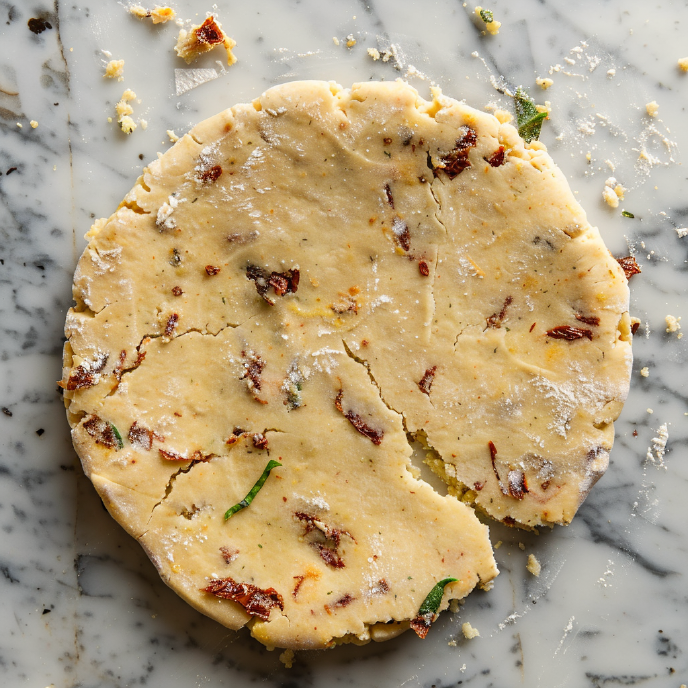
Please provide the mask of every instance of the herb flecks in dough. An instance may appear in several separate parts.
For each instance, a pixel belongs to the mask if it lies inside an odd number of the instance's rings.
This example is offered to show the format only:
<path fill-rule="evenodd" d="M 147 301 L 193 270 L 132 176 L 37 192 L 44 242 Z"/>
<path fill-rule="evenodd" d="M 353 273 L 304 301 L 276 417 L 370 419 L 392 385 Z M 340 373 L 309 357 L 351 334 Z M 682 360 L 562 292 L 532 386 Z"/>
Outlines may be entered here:
<path fill-rule="evenodd" d="M 266 481 L 270 473 L 274 468 L 282 466 L 282 464 L 271 459 L 267 464 L 261 475 L 249 492 L 241 501 L 228 509 L 223 516 L 226 521 L 239 511 L 249 506 L 255 497 L 261 489 Z"/>
<path fill-rule="evenodd" d="M 543 120 L 547 117 L 547 112 L 539 112 L 533 100 L 523 88 L 519 86 L 514 96 L 514 100 L 517 117 L 518 131 L 519 135 L 528 143 L 534 140 L 538 140 L 541 130 Z"/>
<path fill-rule="evenodd" d="M 269 620 L 272 609 L 276 607 L 283 611 L 284 605 L 282 596 L 273 588 L 262 589 L 249 583 L 239 583 L 230 577 L 210 580 L 209 585 L 201 590 L 221 598 L 233 601 L 241 605 L 249 615 L 256 616 L 265 621 Z"/>
<path fill-rule="evenodd" d="M 454 149 L 440 158 L 440 165 L 432 168 L 436 177 L 439 170 L 443 171 L 451 181 L 452 180 L 472 165 L 468 157 L 470 149 L 476 146 L 477 142 L 477 134 L 471 127 L 464 127 L 462 137 L 456 140 Z"/>
<path fill-rule="evenodd" d="M 284 296 L 285 294 L 297 292 L 300 279 L 300 272 L 298 268 L 294 268 L 283 272 L 275 272 L 269 273 L 258 266 L 250 265 L 246 268 L 246 275 L 248 279 L 255 282 L 257 293 L 269 304 L 273 306 L 275 302 L 267 295 L 271 287 L 277 296 Z"/>
<path fill-rule="evenodd" d="M 358 432 L 366 437 L 376 445 L 380 445 L 384 437 L 384 431 L 379 429 L 372 428 L 364 422 L 361 416 L 351 411 L 351 410 L 344 412 L 342 405 L 343 390 L 340 389 L 335 399 L 335 406 L 340 413 L 342 413 Z"/>
<path fill-rule="evenodd" d="M 424 374 L 420 381 L 417 383 L 420 391 L 429 396 L 436 372 L 438 366 L 433 366 L 427 369 Z"/>
<path fill-rule="evenodd" d="M 641 270 L 634 256 L 628 256 L 616 259 L 619 264 L 623 270 L 625 275 L 627 279 L 630 279 L 633 275 L 641 273 Z"/>
<path fill-rule="evenodd" d="M 123 441 L 121 435 L 116 427 L 110 422 L 104 420 L 94 414 L 88 420 L 84 422 L 83 426 L 89 435 L 94 438 L 95 442 L 111 449 L 119 450 L 123 448 Z"/>
<path fill-rule="evenodd" d="M 338 552 L 342 535 L 351 538 L 355 543 L 355 539 L 347 530 L 332 528 L 315 516 L 302 512 L 297 512 L 293 515 L 304 524 L 304 535 L 308 535 L 314 533 L 322 538 L 311 540 L 309 544 L 317 551 L 325 563 L 333 568 L 342 568 L 346 565 Z"/>
<path fill-rule="evenodd" d="M 547 336 L 553 339 L 572 341 L 584 338 L 586 338 L 592 341 L 593 337 L 593 332 L 586 328 L 580 328 L 573 326 L 564 325 L 555 327 L 547 331 Z"/>
<path fill-rule="evenodd" d="M 428 594 L 421 605 L 417 616 L 410 622 L 410 626 L 420 638 L 426 638 L 431 625 L 436 618 L 438 610 L 441 604 L 444 593 L 444 589 L 446 585 L 453 582 L 457 582 L 457 578 L 448 577 L 438 582 Z"/>

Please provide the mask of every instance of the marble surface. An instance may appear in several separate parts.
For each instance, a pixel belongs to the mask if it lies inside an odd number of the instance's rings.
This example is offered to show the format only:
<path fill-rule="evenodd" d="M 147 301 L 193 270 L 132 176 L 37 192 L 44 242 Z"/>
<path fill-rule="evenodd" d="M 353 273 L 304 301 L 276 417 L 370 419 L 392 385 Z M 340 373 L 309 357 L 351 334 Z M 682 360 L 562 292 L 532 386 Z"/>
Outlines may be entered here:
<path fill-rule="evenodd" d="M 686 339 L 665 331 L 665 315 L 686 317 L 688 239 L 675 230 L 688 225 L 688 175 L 681 161 L 688 146 L 688 75 L 677 70 L 676 59 L 688 56 L 688 7 L 684 2 L 496 0 L 490 6 L 503 25 L 498 36 L 482 36 L 468 7 L 456 0 L 254 0 L 249 3 L 178 0 L 173 4 L 182 18 L 199 20 L 214 9 L 237 44 L 238 63 L 227 70 L 216 63 L 221 54 L 205 56 L 193 67 L 215 71 L 217 77 L 184 93 L 183 64 L 172 52 L 178 27 L 139 23 L 117 1 L 0 0 L 0 528 L 0 685 L 62 688 L 140 686 L 366 686 L 377 687 L 522 686 L 549 688 L 627 685 L 675 688 L 688 681 L 688 527 L 685 508 L 688 474 Z M 193 123 L 237 102 L 248 101 L 273 84 L 300 78 L 334 79 L 340 83 L 404 77 L 427 97 L 431 83 L 477 107 L 510 103 L 495 87 L 524 85 L 553 110 L 541 136 L 615 256 L 635 254 L 644 271 L 631 282 L 632 315 L 640 317 L 631 393 L 619 422 L 609 471 L 593 490 L 571 526 L 533 535 L 493 524 L 491 534 L 501 572 L 491 593 L 475 592 L 457 614 L 444 613 L 424 642 L 409 634 L 384 644 L 298 654 L 292 670 L 242 632 L 235 635 L 194 611 L 165 587 L 138 544 L 109 517 L 82 471 L 71 444 L 59 390 L 64 315 L 71 303 L 71 276 L 92 219 L 111 214 L 148 160 L 171 145 L 165 130 L 186 131 Z M 136 91 L 135 117 L 149 121 L 127 138 L 108 120 L 125 86 Z M 629 191 L 616 211 L 601 201 L 604 182 L 612 173 L 607 160 L 615 166 L 614 175 Z M 103 80 L 104 50 L 126 60 L 124 82 Z M 396 57 L 386 63 L 372 60 L 366 49 L 394 46 Z M 664 457 L 659 456 L 653 441 L 664 423 L 669 434 Z M 543 563 L 538 579 L 524 569 L 530 552 Z M 482 637 L 465 641 L 460 626 L 468 620 Z M 40 35 L 28 30 L 31 17 L 50 23 Z M 537 76 L 551 76 L 555 84 L 545 92 L 534 85 Z M 657 100 L 659 117 L 648 118 L 644 104 Z M 358 42 L 350 49 L 344 45 L 350 33 Z"/>

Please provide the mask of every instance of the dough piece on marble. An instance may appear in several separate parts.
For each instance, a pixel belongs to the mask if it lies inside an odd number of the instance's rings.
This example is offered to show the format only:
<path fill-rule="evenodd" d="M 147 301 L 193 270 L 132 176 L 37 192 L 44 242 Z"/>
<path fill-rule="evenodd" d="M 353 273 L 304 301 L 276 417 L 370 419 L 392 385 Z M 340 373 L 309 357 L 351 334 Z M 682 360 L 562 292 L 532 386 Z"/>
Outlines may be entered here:
<path fill-rule="evenodd" d="M 112 217 L 95 223 L 74 277 L 75 306 L 67 317 L 63 383 L 74 443 L 88 474 L 112 514 L 145 548 L 166 582 L 193 605 L 232 629 L 247 624 L 262 643 L 294 649 L 326 647 L 336 642 L 387 639 L 406 628 L 437 581 L 450 576 L 441 608 L 497 575 L 485 526 L 479 523 L 467 501 L 499 520 L 526 526 L 570 521 L 589 487 L 604 470 L 631 371 L 627 281 L 541 144 L 523 145 L 514 128 L 435 92 L 429 103 L 404 83 L 365 83 L 346 90 L 326 82 L 300 82 L 272 88 L 251 104 L 235 106 L 199 124 L 147 169 Z M 411 474 L 408 432 L 427 444 L 433 468 L 449 481 L 454 496 L 442 497 Z M 247 494 L 269 461 L 279 461 L 250 505 L 224 521 L 224 513 Z"/>
<path fill-rule="evenodd" d="M 175 51 L 179 57 L 185 60 L 188 64 L 194 61 L 201 55 L 220 45 L 224 46 L 227 56 L 227 64 L 231 66 L 237 61 L 232 51 L 237 42 L 225 34 L 220 23 L 211 15 L 200 25 L 194 26 L 188 31 L 182 29 L 179 33 Z"/>

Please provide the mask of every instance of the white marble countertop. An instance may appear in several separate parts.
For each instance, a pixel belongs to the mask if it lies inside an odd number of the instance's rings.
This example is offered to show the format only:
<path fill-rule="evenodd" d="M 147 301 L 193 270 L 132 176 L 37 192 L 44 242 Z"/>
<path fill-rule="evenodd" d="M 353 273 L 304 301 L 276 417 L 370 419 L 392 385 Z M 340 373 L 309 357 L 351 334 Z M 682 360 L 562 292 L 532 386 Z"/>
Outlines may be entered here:
<path fill-rule="evenodd" d="M 688 492 L 686 339 L 665 331 L 665 315 L 686 316 L 688 239 L 675 230 L 688 226 L 688 175 L 681 162 L 688 145 L 688 75 L 677 68 L 677 58 L 688 56 L 688 6 L 685 2 L 496 0 L 489 5 L 503 25 L 498 36 L 482 36 L 472 20 L 472 7 L 457 0 L 255 0 L 251 2 L 175 0 L 180 17 L 197 21 L 214 10 L 236 42 L 237 64 L 224 70 L 212 53 L 193 66 L 217 71 L 217 78 L 178 95 L 174 70 L 188 68 L 172 51 L 178 26 L 140 24 L 117 1 L 0 0 L 0 495 L 0 605 L 0 684 L 7 687 L 244 686 L 474 687 L 513 686 L 572 688 L 624 685 L 675 688 L 688 681 L 688 522 L 684 503 Z M 501 573 L 491 593 L 473 593 L 458 614 L 444 613 L 425 642 L 408 633 L 388 643 L 298 654 L 292 670 L 243 632 L 236 634 L 197 613 L 164 586 L 142 549 L 107 515 L 72 449 L 59 389 L 64 316 L 71 303 L 71 276 L 93 218 L 110 215 L 147 162 L 171 145 L 165 130 L 185 131 L 196 122 L 228 106 L 251 99 L 273 84 L 301 78 L 333 79 L 346 86 L 360 80 L 405 78 L 427 97 L 431 83 L 477 107 L 510 103 L 493 86 L 522 84 L 553 109 L 541 137 L 615 256 L 635 254 L 643 270 L 631 283 L 632 314 L 643 321 L 635 340 L 632 391 L 619 422 L 609 470 L 591 493 L 571 526 L 535 535 L 492 524 L 491 532 Z M 126 138 L 109 119 L 125 86 L 136 91 L 135 117 L 149 121 Z M 619 208 L 613 210 L 602 201 L 603 182 L 613 174 L 629 190 Z M 103 79 L 104 49 L 126 60 L 124 82 Z M 665 455 L 648 452 L 664 423 L 669 434 Z M 374 62 L 366 49 L 395 47 L 396 59 Z M 542 561 L 542 576 L 533 578 L 524 567 L 529 552 Z M 479 629 L 482 637 L 466 641 L 460 631 L 464 620 Z M 28 29 L 32 16 L 50 23 L 40 35 Z M 536 76 L 555 81 L 546 92 L 534 85 Z M 658 117 L 647 117 L 645 103 L 658 102 Z M 349 33 L 358 41 L 351 49 L 344 46 Z"/>

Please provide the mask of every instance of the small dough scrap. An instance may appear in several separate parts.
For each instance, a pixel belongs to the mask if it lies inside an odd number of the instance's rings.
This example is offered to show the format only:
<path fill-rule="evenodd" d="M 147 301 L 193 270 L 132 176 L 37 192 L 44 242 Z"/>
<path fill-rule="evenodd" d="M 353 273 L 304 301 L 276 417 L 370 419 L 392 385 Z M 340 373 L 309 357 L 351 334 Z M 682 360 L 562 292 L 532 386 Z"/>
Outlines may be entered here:
<path fill-rule="evenodd" d="M 685 58 L 679 58 L 677 62 L 677 64 L 680 70 L 684 72 L 688 72 L 688 57 L 683 57 Z"/>
<path fill-rule="evenodd" d="M 544 90 L 546 90 L 552 86 L 554 82 L 552 79 L 548 78 L 537 78 L 536 80 L 536 84 L 542 88 Z"/>
<path fill-rule="evenodd" d="M 529 572 L 535 577 L 539 577 L 541 570 L 541 564 L 534 554 L 529 554 L 526 567 Z"/>
<path fill-rule="evenodd" d="M 462 623 L 462 631 L 465 638 L 470 640 L 480 636 L 480 632 L 475 628 L 468 622 Z"/>
<path fill-rule="evenodd" d="M 153 23 L 154 24 L 165 23 L 174 19 L 176 16 L 174 9 L 164 6 L 156 6 L 153 10 L 148 10 L 139 5 L 133 5 L 128 8 L 130 13 L 140 19 L 151 18 Z"/>
<path fill-rule="evenodd" d="M 646 110 L 647 114 L 651 117 L 656 117 L 658 113 L 659 107 L 658 103 L 656 101 L 652 101 L 646 104 Z"/>
<path fill-rule="evenodd" d="M 122 58 L 121 60 L 110 60 L 106 65 L 104 77 L 107 78 L 116 78 L 120 81 L 123 77 L 123 70 L 125 62 Z"/>
<path fill-rule="evenodd" d="M 223 45 L 226 51 L 228 65 L 234 64 L 237 60 L 232 51 L 237 43 L 225 34 L 220 23 L 211 15 L 200 25 L 192 27 L 190 31 L 180 30 L 175 50 L 178 56 L 188 63 L 193 62 L 201 55 L 211 50 L 218 45 Z"/>

